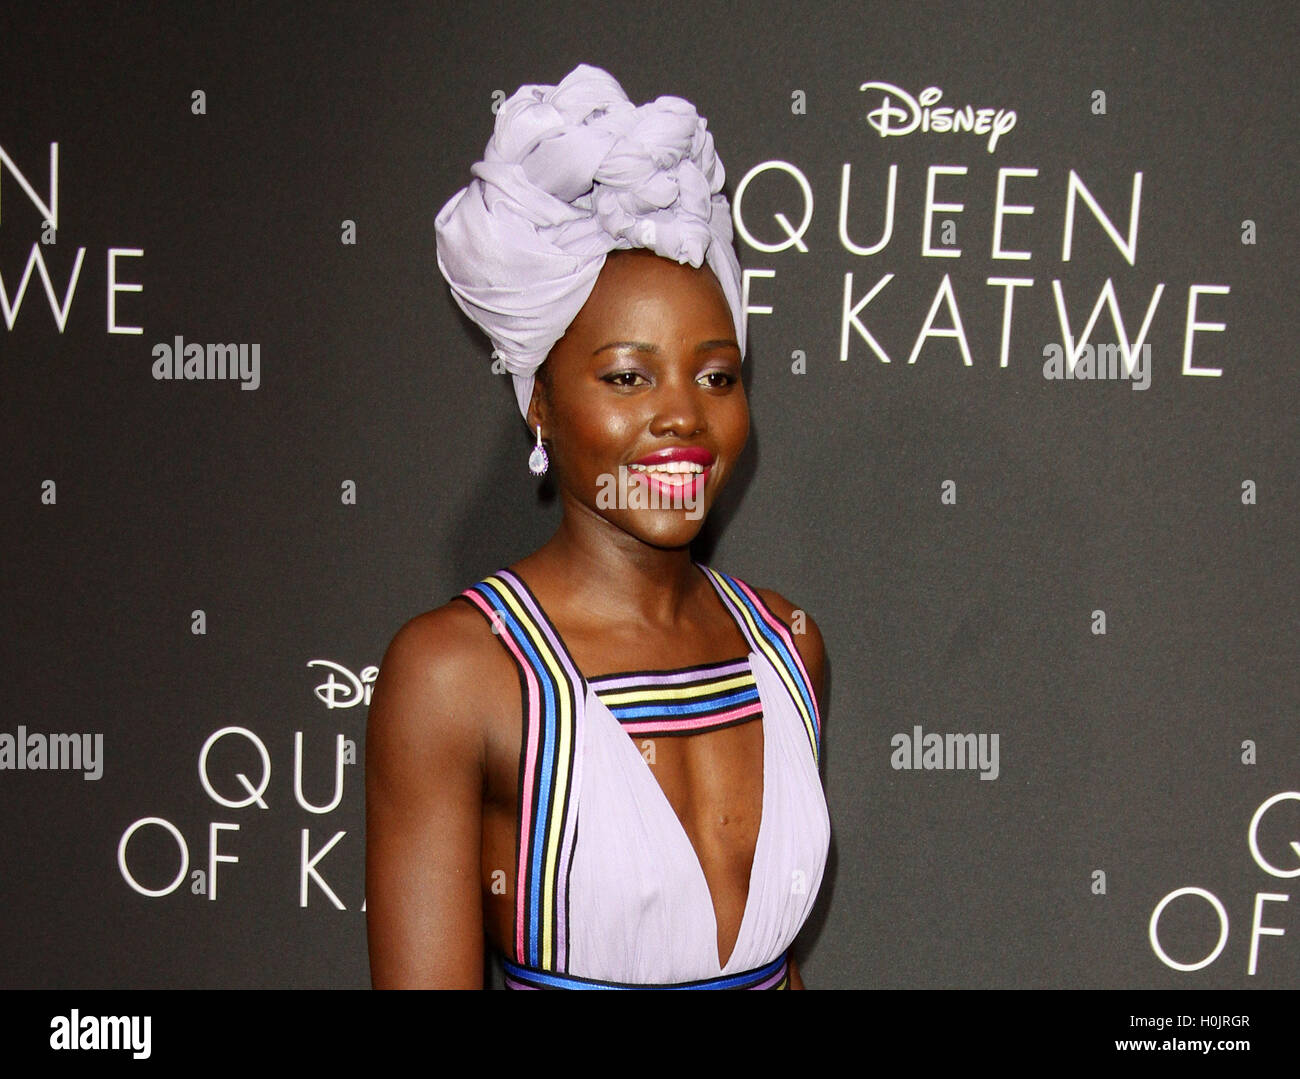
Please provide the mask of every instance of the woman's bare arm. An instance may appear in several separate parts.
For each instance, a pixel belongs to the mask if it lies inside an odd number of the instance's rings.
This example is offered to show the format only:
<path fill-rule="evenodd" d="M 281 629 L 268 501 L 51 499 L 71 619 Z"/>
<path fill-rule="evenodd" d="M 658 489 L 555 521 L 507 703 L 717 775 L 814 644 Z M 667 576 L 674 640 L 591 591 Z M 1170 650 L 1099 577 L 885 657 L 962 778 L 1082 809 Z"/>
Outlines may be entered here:
<path fill-rule="evenodd" d="M 481 673 L 467 642 L 466 626 L 481 619 L 471 610 L 453 604 L 413 619 L 399 630 L 385 654 L 370 705 L 365 756 L 366 802 L 366 899 L 371 978 L 375 988 L 426 987 L 482 988 L 483 935 L 480 875 L 484 745 L 481 694 L 474 692 L 473 680 Z"/>

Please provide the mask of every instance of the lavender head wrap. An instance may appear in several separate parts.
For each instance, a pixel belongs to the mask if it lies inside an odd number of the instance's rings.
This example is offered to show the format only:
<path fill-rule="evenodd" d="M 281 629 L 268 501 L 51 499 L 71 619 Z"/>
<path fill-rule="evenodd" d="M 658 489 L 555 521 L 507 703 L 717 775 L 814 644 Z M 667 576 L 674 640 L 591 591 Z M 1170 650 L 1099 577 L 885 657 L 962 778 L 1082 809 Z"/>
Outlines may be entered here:
<path fill-rule="evenodd" d="M 643 248 L 696 268 L 706 261 L 719 281 L 732 314 L 742 355 L 745 347 L 739 267 L 727 199 L 720 192 L 726 176 L 704 121 L 689 102 L 671 95 L 634 107 L 616 80 L 604 70 L 583 63 L 555 86 L 525 85 L 500 106 L 484 158 L 471 169 L 474 179 L 443 206 L 436 219 L 437 261 L 458 305 L 487 335 L 513 377 L 519 409 L 526 417 L 536 371 L 587 300 L 609 250 Z"/>

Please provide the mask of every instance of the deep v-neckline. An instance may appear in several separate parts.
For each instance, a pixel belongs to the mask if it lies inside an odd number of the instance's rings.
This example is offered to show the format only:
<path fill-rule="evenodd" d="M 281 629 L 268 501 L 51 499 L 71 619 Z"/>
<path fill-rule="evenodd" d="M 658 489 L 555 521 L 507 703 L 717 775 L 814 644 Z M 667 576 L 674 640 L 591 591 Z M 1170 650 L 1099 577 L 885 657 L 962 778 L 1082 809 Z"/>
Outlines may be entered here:
<path fill-rule="evenodd" d="M 690 853 L 690 860 L 702 884 L 713 929 L 711 937 L 719 973 L 724 973 L 740 950 L 745 930 L 750 921 L 755 879 L 760 855 L 763 851 L 768 818 L 767 808 L 769 739 L 766 727 L 767 707 L 754 664 L 761 661 L 745 628 L 732 612 L 707 572 L 697 563 L 693 563 L 705 577 L 722 607 L 750 648 L 746 659 L 754 676 L 762 711 L 755 719 L 760 725 L 762 744 L 760 776 L 759 825 L 750 862 L 750 870 L 741 917 L 730 953 L 724 962 L 718 947 L 718 910 L 714 894 L 691 836 L 653 771 L 636 746 L 635 741 L 600 698 L 591 682 L 578 666 L 562 635 L 536 594 L 518 573 L 510 571 L 531 599 L 536 610 L 549 627 L 566 662 L 581 683 L 585 708 L 593 701 L 608 722 L 612 724 L 627 750 L 636 756 L 655 793 L 655 803 L 672 823 L 672 828 Z M 624 671 L 597 676 L 597 680 L 616 677 Z"/>
<path fill-rule="evenodd" d="M 745 899 L 740 920 L 731 950 L 724 961 L 718 948 L 718 910 L 715 897 L 698 851 L 682 820 L 647 761 L 638 749 L 634 738 L 628 734 L 585 677 L 578 671 L 583 684 L 588 706 L 593 701 L 606 720 L 616 728 L 618 736 L 637 759 L 655 793 L 654 800 L 666 817 L 673 822 L 674 830 L 690 853 L 690 859 L 703 885 L 713 926 L 712 939 L 720 973 L 724 973 L 740 949 L 746 927 L 750 920 L 755 878 L 760 856 L 764 849 L 765 829 L 767 825 L 768 749 L 769 739 L 765 724 L 766 712 L 762 712 L 751 721 L 759 724 L 762 739 L 759 804 L 759 824 L 751 857 Z M 757 654 L 751 651 L 746 659 L 752 666 Z M 706 731 L 684 737 L 699 737 L 714 732 Z M 761 687 L 758 694 L 762 702 Z"/>

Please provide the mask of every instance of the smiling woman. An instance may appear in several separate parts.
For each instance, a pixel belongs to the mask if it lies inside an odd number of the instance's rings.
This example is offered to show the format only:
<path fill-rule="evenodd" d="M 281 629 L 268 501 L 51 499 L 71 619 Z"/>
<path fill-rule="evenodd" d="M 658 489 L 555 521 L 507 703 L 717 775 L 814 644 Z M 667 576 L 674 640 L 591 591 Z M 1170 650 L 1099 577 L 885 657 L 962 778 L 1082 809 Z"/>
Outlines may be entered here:
<path fill-rule="evenodd" d="M 712 270 L 678 264 L 641 249 L 610 253 L 589 298 L 548 357 L 528 412 L 529 427 L 547 432 L 558 472 L 585 505 L 615 527 L 662 547 L 684 547 L 698 529 L 703 512 L 729 478 L 748 436 L 748 410 L 740 375 L 741 355 L 726 300 Z M 687 509 L 687 513 L 643 513 L 648 508 Z M 606 339 L 614 328 L 620 339 Z"/>
<path fill-rule="evenodd" d="M 511 988 L 802 988 L 790 950 L 821 886 L 830 825 L 819 776 L 823 647 L 816 625 L 784 599 L 693 561 L 689 547 L 745 448 L 750 420 L 740 372 L 745 337 L 722 171 L 703 120 L 677 97 L 634 108 L 608 73 L 583 65 L 555 87 L 526 86 L 502 106 L 485 160 L 439 215 L 439 263 L 459 304 L 489 334 L 514 376 L 520 408 L 545 451 L 533 464 L 554 470 L 564 517 L 545 546 L 401 628 L 385 655 L 372 699 L 367 736 L 367 895 L 372 979 L 376 986 L 480 987 L 485 937 L 501 954 Z"/>

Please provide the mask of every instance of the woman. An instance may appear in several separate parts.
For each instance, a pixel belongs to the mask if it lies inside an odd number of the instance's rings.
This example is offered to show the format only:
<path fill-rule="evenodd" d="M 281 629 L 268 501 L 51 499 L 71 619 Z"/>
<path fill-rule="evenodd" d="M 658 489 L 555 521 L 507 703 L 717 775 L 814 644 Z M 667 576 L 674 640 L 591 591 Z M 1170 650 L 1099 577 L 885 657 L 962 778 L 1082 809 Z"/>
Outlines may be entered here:
<path fill-rule="evenodd" d="M 557 86 L 525 86 L 499 109 L 494 137 L 474 177 L 438 214 L 439 263 L 458 303 L 488 334 L 514 377 L 519 405 L 537 439 L 529 466 L 555 472 L 564 519 L 543 548 L 402 627 L 385 654 L 370 711 L 367 739 L 367 898 L 372 976 L 375 986 L 482 986 L 484 935 L 504 956 L 507 986 L 522 988 L 656 987 L 803 988 L 787 949 L 814 903 L 824 866 L 830 828 L 817 770 L 824 654 L 820 634 L 788 601 L 693 562 L 688 547 L 734 468 L 748 436 L 739 271 L 713 138 L 688 102 L 666 97 L 636 109 L 609 74 L 583 64 Z"/>

